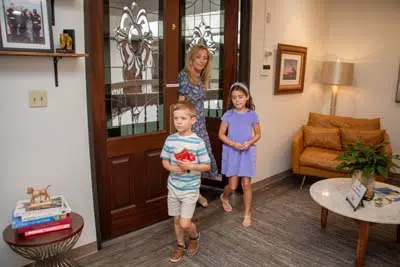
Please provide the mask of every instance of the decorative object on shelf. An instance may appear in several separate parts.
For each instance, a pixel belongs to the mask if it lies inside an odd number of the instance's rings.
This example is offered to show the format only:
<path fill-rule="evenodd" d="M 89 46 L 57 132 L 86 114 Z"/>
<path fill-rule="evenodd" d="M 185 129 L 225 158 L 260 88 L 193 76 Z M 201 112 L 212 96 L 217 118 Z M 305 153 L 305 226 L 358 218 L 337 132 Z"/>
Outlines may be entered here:
<path fill-rule="evenodd" d="M 395 102 L 398 103 L 400 103 L 400 65 L 399 63 L 398 76 L 397 82 L 396 93 Z"/>
<path fill-rule="evenodd" d="M 53 46 L 51 22 L 51 13 L 52 13 L 50 0 L 22 1 L 15 5 L 13 1 L 1 0 L 0 21 L 0 49 L 3 50 L 28 51 L 53 51 Z"/>
<path fill-rule="evenodd" d="M 305 47 L 282 44 L 278 44 L 276 60 L 275 88 L 275 94 L 303 93 L 305 70 L 307 54 L 307 48 Z"/>
<path fill-rule="evenodd" d="M 346 63 L 338 60 L 336 61 L 327 61 L 323 62 L 321 77 L 321 83 L 331 85 L 332 88 L 330 110 L 330 115 L 335 115 L 336 111 L 337 93 L 340 85 L 352 85 L 353 81 L 354 63 Z"/>
<path fill-rule="evenodd" d="M 49 200 L 50 200 L 50 196 L 48 193 L 48 189 L 50 186 L 49 184 L 46 188 L 40 189 L 33 189 L 33 187 L 28 187 L 27 190 L 27 194 L 29 194 L 31 195 L 31 199 L 30 203 L 32 204 L 36 203 L 36 198 L 39 198 L 39 202 L 42 202 L 42 196 L 44 197 L 44 201 Z"/>
<path fill-rule="evenodd" d="M 359 181 L 367 187 L 367 192 L 365 195 L 365 200 L 371 200 L 374 195 L 374 181 L 377 176 L 381 176 L 387 179 L 390 170 L 400 168 L 400 167 L 393 162 L 393 160 L 400 160 L 400 155 L 392 155 L 386 152 L 381 152 L 381 150 L 388 142 L 383 142 L 376 145 L 371 144 L 367 145 L 360 141 L 359 142 L 347 144 L 347 150 L 336 159 L 342 162 L 336 167 L 339 169 L 346 169 L 352 174 L 354 179 Z"/>
<path fill-rule="evenodd" d="M 56 52 L 65 53 L 74 53 L 75 51 L 75 35 L 74 30 L 63 30 L 63 33 L 60 33 L 59 36 L 59 43 L 60 47 L 56 49 Z"/>

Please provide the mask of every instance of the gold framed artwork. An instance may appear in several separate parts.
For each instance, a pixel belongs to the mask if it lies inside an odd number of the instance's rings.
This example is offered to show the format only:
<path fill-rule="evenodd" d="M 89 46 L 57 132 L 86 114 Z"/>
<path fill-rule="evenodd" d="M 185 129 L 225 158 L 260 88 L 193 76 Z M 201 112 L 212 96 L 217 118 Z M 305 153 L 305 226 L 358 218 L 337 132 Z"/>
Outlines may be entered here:
<path fill-rule="evenodd" d="M 275 86 L 275 95 L 280 94 L 301 93 L 303 92 L 307 51 L 306 47 L 297 46 L 282 44 L 278 44 L 276 59 Z"/>

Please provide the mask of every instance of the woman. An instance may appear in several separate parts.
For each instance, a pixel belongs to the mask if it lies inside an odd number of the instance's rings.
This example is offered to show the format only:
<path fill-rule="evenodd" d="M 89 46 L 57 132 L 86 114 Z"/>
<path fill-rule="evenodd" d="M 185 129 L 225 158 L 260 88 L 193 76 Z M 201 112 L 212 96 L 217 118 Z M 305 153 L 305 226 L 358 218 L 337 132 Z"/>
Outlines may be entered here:
<path fill-rule="evenodd" d="M 211 160 L 211 165 L 210 176 L 214 178 L 218 175 L 218 171 L 215 159 L 212 153 L 210 142 L 205 123 L 204 102 L 206 98 L 205 90 L 209 87 L 210 82 L 211 62 L 211 55 L 205 45 L 199 44 L 192 47 L 189 52 L 184 69 L 179 73 L 178 78 L 179 85 L 178 94 L 178 100 L 186 100 L 192 103 L 196 106 L 196 122 L 192 127 L 192 131 L 204 140 Z M 198 202 L 204 207 L 208 206 L 207 198 L 206 200 L 200 193 Z"/>

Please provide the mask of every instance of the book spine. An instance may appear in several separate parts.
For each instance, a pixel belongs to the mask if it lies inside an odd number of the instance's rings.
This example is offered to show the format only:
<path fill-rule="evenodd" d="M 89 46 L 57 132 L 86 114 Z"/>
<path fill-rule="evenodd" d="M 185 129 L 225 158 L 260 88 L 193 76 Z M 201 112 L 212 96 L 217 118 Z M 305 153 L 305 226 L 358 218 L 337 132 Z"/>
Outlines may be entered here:
<path fill-rule="evenodd" d="M 46 223 L 53 222 L 61 219 L 65 217 L 62 215 L 57 215 L 55 216 L 51 216 L 35 219 L 27 221 L 23 221 L 14 217 L 12 219 L 12 229 L 17 229 L 23 227 Z"/>
<path fill-rule="evenodd" d="M 40 224 L 33 225 L 19 228 L 17 228 L 17 233 L 23 233 L 29 231 L 45 228 L 55 226 L 67 224 L 70 224 L 71 222 L 71 216 L 67 216 L 66 218 L 58 220 L 51 222 L 44 223 Z"/>
<path fill-rule="evenodd" d="M 64 225 L 60 225 L 48 227 L 40 229 L 33 230 L 25 232 L 24 231 L 24 236 L 26 237 L 35 235 L 47 233 L 56 231 L 61 230 L 67 229 L 71 227 L 71 224 L 62 224 Z"/>

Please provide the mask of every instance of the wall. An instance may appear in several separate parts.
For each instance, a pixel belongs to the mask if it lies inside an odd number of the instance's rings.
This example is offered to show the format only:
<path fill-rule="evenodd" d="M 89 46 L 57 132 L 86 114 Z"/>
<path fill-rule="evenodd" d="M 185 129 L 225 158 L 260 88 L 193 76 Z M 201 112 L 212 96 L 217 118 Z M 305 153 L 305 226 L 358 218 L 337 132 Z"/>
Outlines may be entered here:
<path fill-rule="evenodd" d="M 324 19 L 324 8 L 323 1 L 315 0 L 266 0 L 264 1 L 253 1 L 252 14 L 251 67 L 251 90 L 262 129 L 262 137 L 257 146 L 257 171 L 255 182 L 291 168 L 290 159 L 291 140 L 295 133 L 307 120 L 309 111 L 320 111 L 323 107 L 323 92 L 320 85 L 315 82 L 315 76 L 319 72 L 324 53 L 325 24 Z M 274 73 L 268 77 L 258 75 L 263 61 L 264 49 L 273 51 L 273 59 L 276 55 L 277 43 L 305 46 L 308 50 L 304 90 L 302 94 L 280 95 L 274 95 Z M 265 25 L 265 12 L 271 12 L 271 23 Z M 273 60 L 273 70 L 275 67 L 275 60 Z"/>
<path fill-rule="evenodd" d="M 82 235 L 77 245 L 79 246 L 96 241 L 89 154 L 85 72 L 85 59 L 62 59 L 59 63 L 59 87 L 55 87 L 52 58 L 14 57 L 0 56 L 0 78 L 1 82 L 0 99 L 1 110 L 0 115 L 1 126 L 0 137 L 0 185 L 1 191 L 0 214 L 0 229 L 4 229 L 10 222 L 11 211 L 15 206 L 17 200 L 27 198 L 26 191 L 26 186 L 41 187 L 51 184 L 49 191 L 53 195 L 65 195 L 73 211 L 80 213 L 84 217 L 85 225 Z M 84 32 L 83 1 L 79 0 L 72 1 L 56 1 L 56 28 L 58 33 L 64 28 L 75 29 L 77 51 L 84 52 Z M 0 266 L 21 266 L 27 262 L 10 250 L 1 237 L 0 242 Z M 43 89 L 48 90 L 48 108 L 33 109 L 28 107 L 28 93 L 29 89 Z"/>
<path fill-rule="evenodd" d="M 355 82 L 353 87 L 346 87 L 338 93 L 337 115 L 363 117 L 381 117 L 382 127 L 387 130 L 390 136 L 394 152 L 400 153 L 400 104 L 395 102 L 395 90 L 398 78 L 400 59 L 400 12 L 400 1 L 394 0 L 375 0 L 361 1 L 338 0 L 327 2 L 327 18 L 328 32 L 326 43 L 327 59 L 334 59 L 338 58 L 342 60 L 355 63 Z M 329 95 L 324 96 L 328 99 Z"/>

